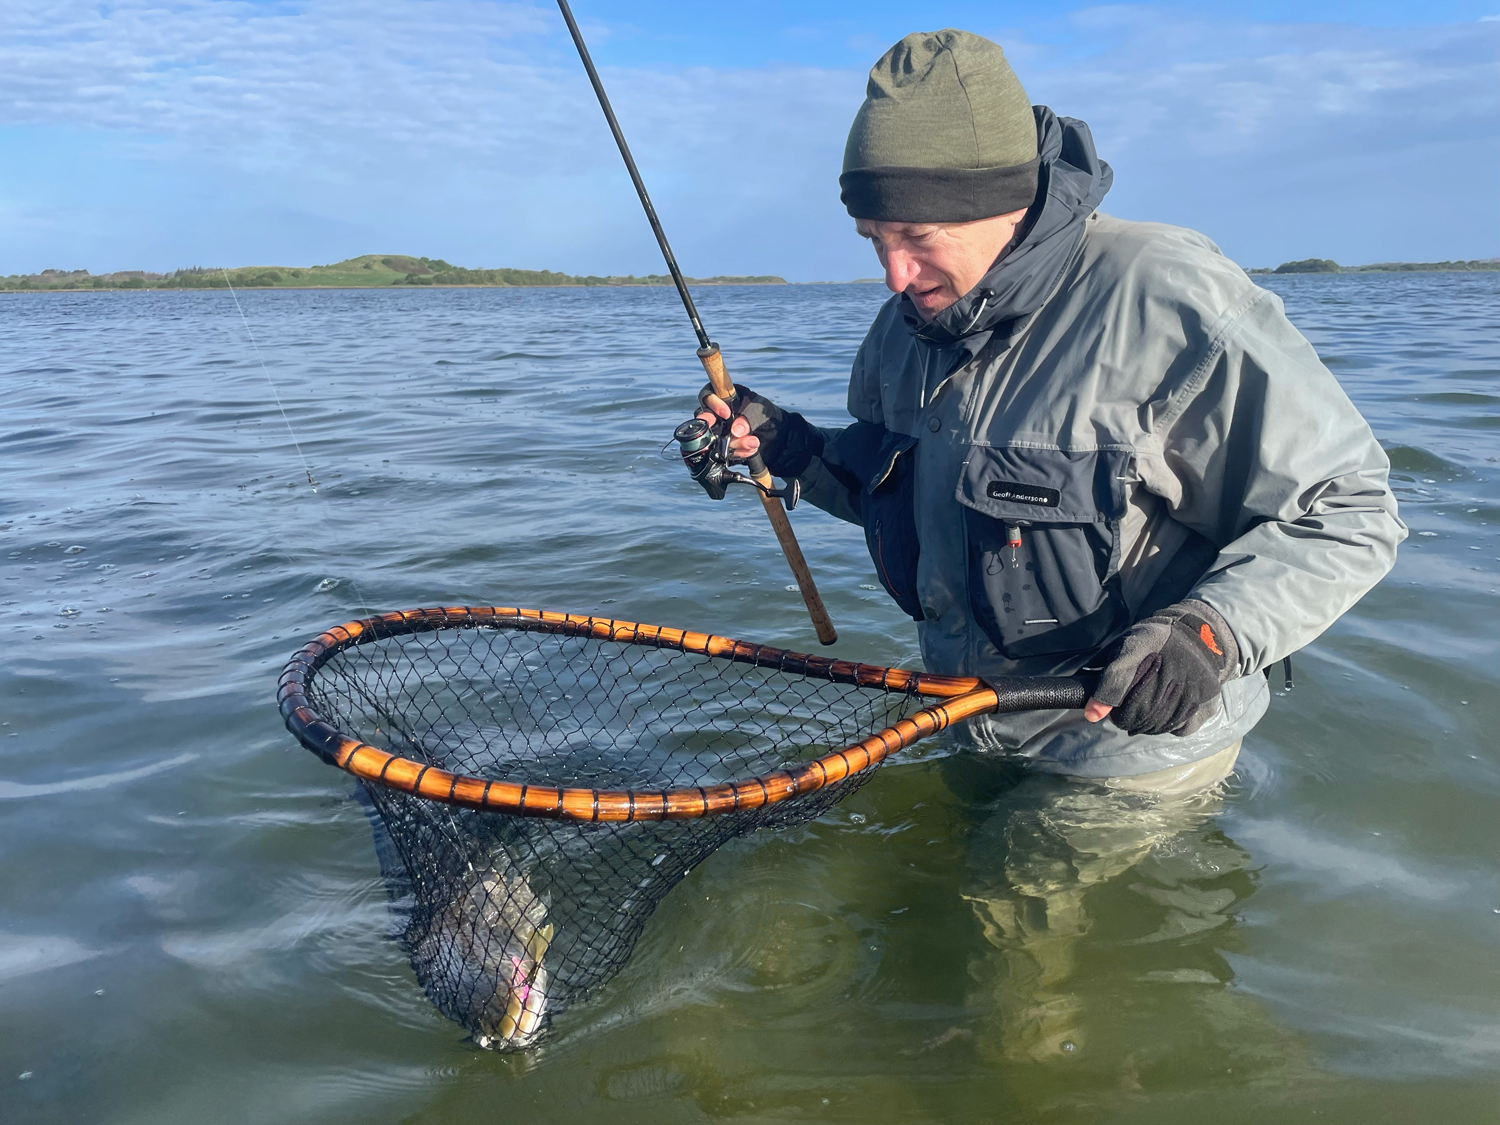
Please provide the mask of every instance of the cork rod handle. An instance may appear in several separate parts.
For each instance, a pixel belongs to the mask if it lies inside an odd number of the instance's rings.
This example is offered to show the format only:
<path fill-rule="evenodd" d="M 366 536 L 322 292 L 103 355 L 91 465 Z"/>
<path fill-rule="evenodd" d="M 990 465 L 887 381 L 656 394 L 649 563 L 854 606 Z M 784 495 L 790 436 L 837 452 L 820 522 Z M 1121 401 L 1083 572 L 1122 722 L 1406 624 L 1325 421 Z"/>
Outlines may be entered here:
<path fill-rule="evenodd" d="M 715 342 L 706 347 L 698 349 L 697 354 L 707 375 L 711 386 L 716 395 L 732 406 L 736 393 L 734 386 L 727 372 L 720 349 Z"/>
<path fill-rule="evenodd" d="M 823 645 L 832 645 L 837 639 L 837 633 L 820 596 L 781 499 L 760 493 L 761 500 L 805 604 L 818 638 Z M 723 357 L 716 343 L 697 352 L 715 394 L 733 407 L 736 391 L 724 365 Z M 758 454 L 748 462 L 747 468 L 757 483 L 767 488 L 774 487 L 774 480 Z"/>

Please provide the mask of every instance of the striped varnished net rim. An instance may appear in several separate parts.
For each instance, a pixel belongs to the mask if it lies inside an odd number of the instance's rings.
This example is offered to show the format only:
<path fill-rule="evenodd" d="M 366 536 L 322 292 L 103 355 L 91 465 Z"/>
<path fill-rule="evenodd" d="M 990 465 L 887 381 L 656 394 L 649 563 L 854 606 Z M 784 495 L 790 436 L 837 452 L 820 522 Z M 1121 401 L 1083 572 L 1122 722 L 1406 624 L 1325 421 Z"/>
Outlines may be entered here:
<path fill-rule="evenodd" d="M 756 829 L 804 823 L 854 791 L 887 756 L 960 720 L 979 713 L 1082 706 L 1086 692 L 1073 678 L 984 682 L 833 660 L 710 635 L 607 619 L 501 607 L 452 607 L 384 614 L 331 628 L 294 655 L 281 676 L 278 697 L 286 725 L 307 749 L 363 780 L 384 875 L 408 916 L 403 939 L 418 979 L 441 1012 L 463 1025 L 482 1046 L 510 1050 L 534 1044 L 561 1010 L 587 996 L 623 966 L 654 907 L 689 870 L 729 839 Z"/>

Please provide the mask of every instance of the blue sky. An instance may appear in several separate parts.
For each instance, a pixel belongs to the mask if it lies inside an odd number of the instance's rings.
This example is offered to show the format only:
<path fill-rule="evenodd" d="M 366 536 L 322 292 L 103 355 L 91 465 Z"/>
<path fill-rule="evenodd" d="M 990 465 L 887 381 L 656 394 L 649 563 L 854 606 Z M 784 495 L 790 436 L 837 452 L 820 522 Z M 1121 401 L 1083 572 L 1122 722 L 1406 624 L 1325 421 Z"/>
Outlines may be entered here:
<path fill-rule="evenodd" d="M 1317 255 L 1351 263 L 1500 256 L 1500 0 L 1138 4 L 813 2 L 577 0 L 575 6 L 680 259 L 688 273 L 778 273 L 794 280 L 843 279 L 878 272 L 837 201 L 842 142 L 873 59 L 909 30 L 962 26 L 1002 42 L 1032 100 L 1088 121 L 1117 178 L 1104 211 L 1200 228 L 1246 266 Z M 166 270 L 191 264 L 316 264 L 368 252 L 425 254 L 468 265 L 559 269 L 579 273 L 660 273 L 660 260 L 554 7 L 486 0 L 5 0 L 0 5 L 0 274 L 58 268 Z"/>

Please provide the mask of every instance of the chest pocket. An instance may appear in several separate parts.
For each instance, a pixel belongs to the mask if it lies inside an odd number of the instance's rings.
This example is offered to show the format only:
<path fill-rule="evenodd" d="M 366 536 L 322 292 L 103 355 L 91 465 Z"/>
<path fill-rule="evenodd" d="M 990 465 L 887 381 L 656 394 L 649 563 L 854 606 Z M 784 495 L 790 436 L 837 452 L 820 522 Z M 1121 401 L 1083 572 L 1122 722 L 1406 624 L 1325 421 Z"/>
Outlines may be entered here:
<path fill-rule="evenodd" d="M 1094 652 L 1130 624 L 1121 588 L 1119 524 L 1127 502 L 1122 476 L 1130 454 L 1119 451 L 1070 452 L 1061 450 L 974 446 L 965 465 L 956 496 L 965 509 L 971 610 L 978 623 L 1005 658 L 1014 659 L 1045 655 Z"/>

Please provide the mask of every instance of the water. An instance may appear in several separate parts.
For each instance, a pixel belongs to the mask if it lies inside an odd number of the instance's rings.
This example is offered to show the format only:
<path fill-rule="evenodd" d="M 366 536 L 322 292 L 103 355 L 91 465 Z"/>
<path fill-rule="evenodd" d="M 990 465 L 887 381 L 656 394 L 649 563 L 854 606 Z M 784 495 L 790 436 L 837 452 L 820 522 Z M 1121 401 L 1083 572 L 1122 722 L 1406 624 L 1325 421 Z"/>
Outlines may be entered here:
<path fill-rule="evenodd" d="M 1058 784 L 1024 780 L 935 751 L 885 769 L 858 795 L 806 829 L 735 842 L 696 869 L 653 918 L 634 960 L 595 1005 L 567 1014 L 552 1045 L 526 1059 L 477 1051 L 425 1000 L 395 944 L 368 828 L 345 779 L 285 736 L 271 698 L 280 665 L 303 638 L 366 609 L 467 602 L 590 611 L 805 648 L 814 642 L 758 505 L 747 493 L 712 506 L 658 450 L 702 379 L 670 290 L 250 292 L 240 298 L 319 487 L 315 495 L 227 293 L 15 294 L 0 300 L 0 481 L 0 1118 L 7 1122 L 755 1121 L 971 1122 L 1500 1120 L 1500 820 L 1496 623 L 1500 611 L 1500 274 L 1270 279 L 1390 450 L 1411 538 L 1393 575 L 1298 660 L 1296 690 L 1273 701 L 1221 806 L 1122 813 Z M 883 292 L 877 285 L 703 290 L 702 308 L 738 378 L 831 424 L 840 416 L 848 361 Z M 793 517 L 850 657 L 914 664 L 914 631 L 880 592 L 856 529 L 802 510 Z"/>

